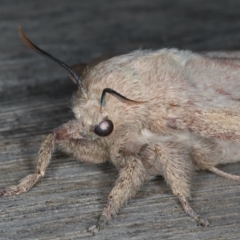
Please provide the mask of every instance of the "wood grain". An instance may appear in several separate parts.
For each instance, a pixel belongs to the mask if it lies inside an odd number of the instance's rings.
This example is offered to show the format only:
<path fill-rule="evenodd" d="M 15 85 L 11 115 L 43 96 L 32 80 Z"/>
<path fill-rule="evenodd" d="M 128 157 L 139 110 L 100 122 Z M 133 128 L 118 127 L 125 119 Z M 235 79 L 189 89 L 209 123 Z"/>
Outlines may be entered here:
<path fill-rule="evenodd" d="M 14 184 L 26 175 L 33 172 L 35 157 L 43 137 L 53 129 L 73 117 L 69 107 L 71 95 L 76 89 L 63 70 L 53 63 L 40 57 L 27 49 L 19 40 L 17 28 L 20 24 L 28 36 L 37 44 L 69 64 L 87 61 L 106 54 L 118 54 L 141 48 L 148 49 L 155 49 L 163 47 L 175 47 L 197 51 L 240 50 L 240 32 L 239 1 L 205 1 L 201 0 L 187 1 L 132 0 L 112 1 L 80 1 L 74 0 L 10 1 L 2 0 L 0 11 L 0 173 L 0 188 Z M 94 224 L 106 203 L 107 196 L 117 176 L 117 171 L 110 164 L 91 166 L 79 163 L 60 153 L 56 153 L 48 169 L 45 177 L 28 193 L 12 197 L 0 198 L 0 239 L 163 239 L 240 239 L 240 192 L 239 183 L 221 178 L 209 172 L 198 172 L 194 178 L 192 190 L 192 206 L 203 216 L 209 219 L 211 226 L 206 228 L 198 227 L 186 214 L 161 177 L 144 185 L 134 199 L 130 200 L 128 204 L 105 230 L 95 237 L 86 232 L 86 228 Z M 240 174 L 240 164 L 221 166 L 225 172 Z"/>

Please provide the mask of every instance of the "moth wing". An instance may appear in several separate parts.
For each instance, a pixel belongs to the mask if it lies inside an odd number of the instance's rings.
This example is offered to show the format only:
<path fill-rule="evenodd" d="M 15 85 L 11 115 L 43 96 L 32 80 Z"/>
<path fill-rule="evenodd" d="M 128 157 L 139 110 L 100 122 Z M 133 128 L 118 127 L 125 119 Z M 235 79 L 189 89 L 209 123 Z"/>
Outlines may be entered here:
<path fill-rule="evenodd" d="M 195 67 L 195 83 L 202 87 L 198 89 L 201 96 L 197 106 L 189 106 L 189 111 L 185 110 L 180 118 L 184 121 L 178 121 L 178 119 L 170 119 L 169 124 L 170 126 L 172 124 L 174 128 L 188 130 L 195 132 L 205 137 L 214 137 L 226 140 L 240 140 L 240 52 L 210 52 L 206 53 L 201 53 L 202 56 L 206 57 L 202 64 L 196 64 L 191 67 Z"/>
<path fill-rule="evenodd" d="M 201 55 L 207 57 L 215 59 L 224 59 L 229 60 L 240 61 L 240 51 L 231 51 L 227 52 L 223 51 L 218 51 L 216 52 L 205 52 L 201 53 Z"/>

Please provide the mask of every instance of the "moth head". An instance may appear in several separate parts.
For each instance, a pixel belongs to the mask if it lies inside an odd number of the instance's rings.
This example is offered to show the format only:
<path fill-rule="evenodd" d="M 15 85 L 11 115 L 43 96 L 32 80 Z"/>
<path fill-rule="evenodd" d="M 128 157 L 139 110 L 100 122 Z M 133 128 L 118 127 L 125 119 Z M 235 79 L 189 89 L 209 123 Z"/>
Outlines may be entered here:
<path fill-rule="evenodd" d="M 97 137 L 107 137 L 115 131 L 116 135 L 119 131 L 119 127 L 120 125 L 122 130 L 122 126 L 126 123 L 121 119 L 112 111 L 112 109 L 116 110 L 117 108 L 116 106 L 110 107 L 117 101 L 110 101 L 110 97 L 106 99 L 106 95 L 108 94 L 115 98 L 123 104 L 130 105 L 135 105 L 144 103 L 146 102 L 132 100 L 122 95 L 116 91 L 110 88 L 105 88 L 101 91 L 101 95 L 99 90 L 97 91 L 97 95 L 94 91 L 94 97 L 90 97 L 87 99 L 80 98 L 82 97 L 78 95 L 73 97 L 72 108 L 76 118 L 79 122 L 82 127 L 83 135 L 88 135 L 90 139 L 94 139 Z M 97 96 L 102 96 L 98 98 Z"/>

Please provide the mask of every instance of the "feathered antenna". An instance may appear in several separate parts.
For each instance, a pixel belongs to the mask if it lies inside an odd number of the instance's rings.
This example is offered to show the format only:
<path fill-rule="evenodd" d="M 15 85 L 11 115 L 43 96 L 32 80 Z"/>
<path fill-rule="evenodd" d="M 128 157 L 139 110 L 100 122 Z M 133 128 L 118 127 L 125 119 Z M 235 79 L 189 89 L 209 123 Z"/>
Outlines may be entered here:
<path fill-rule="evenodd" d="M 68 71 L 71 76 L 75 79 L 78 85 L 81 89 L 83 94 L 84 94 L 85 98 L 87 98 L 87 95 L 83 87 L 81 79 L 77 74 L 76 72 L 75 72 L 66 64 L 53 56 L 41 49 L 29 40 L 28 38 L 23 31 L 20 25 L 19 28 L 19 34 L 22 40 L 25 44 L 28 47 L 41 55 L 50 59 L 54 61 L 60 65 L 62 67 Z"/>

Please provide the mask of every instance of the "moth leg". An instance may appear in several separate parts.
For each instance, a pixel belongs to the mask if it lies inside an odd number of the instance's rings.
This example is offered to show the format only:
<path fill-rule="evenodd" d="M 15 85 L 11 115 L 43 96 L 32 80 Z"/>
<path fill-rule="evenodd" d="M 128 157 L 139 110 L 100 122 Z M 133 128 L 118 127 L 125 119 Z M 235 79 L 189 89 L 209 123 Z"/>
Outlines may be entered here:
<path fill-rule="evenodd" d="M 190 198 L 190 187 L 191 179 L 193 172 L 193 167 L 191 159 L 188 153 L 182 145 L 181 143 L 169 142 L 165 142 L 161 144 L 156 144 L 148 148 L 149 150 L 150 158 L 154 158 L 154 153 L 158 160 L 161 164 L 161 167 L 163 171 L 163 176 L 165 180 L 170 187 L 174 195 L 177 196 L 184 209 L 186 213 L 190 216 L 196 221 L 198 225 L 206 226 L 209 224 L 208 221 L 200 217 L 191 207 L 187 199 Z"/>
<path fill-rule="evenodd" d="M 208 170 L 220 176 L 230 179 L 240 181 L 240 176 L 232 174 L 227 173 L 215 167 L 211 167 L 213 168 L 209 168 Z"/>
<path fill-rule="evenodd" d="M 105 227 L 105 226 L 117 213 L 125 202 L 130 198 L 134 196 L 140 187 L 144 182 L 147 178 L 147 174 L 145 169 L 142 163 L 139 159 L 129 156 L 127 160 L 129 164 L 120 170 L 120 173 L 114 187 L 110 193 L 108 197 L 108 202 L 106 207 L 105 207 L 97 224 L 89 228 L 88 227 L 88 231 L 95 234 Z"/>
<path fill-rule="evenodd" d="M 107 152 L 105 147 L 100 145 L 101 140 L 97 139 L 98 140 L 89 140 L 85 137 L 81 135 L 82 125 L 76 120 L 72 120 L 57 128 L 55 131 L 56 136 L 55 139 L 56 148 L 67 154 L 71 155 L 78 160 L 82 162 L 88 163 L 92 163 L 97 164 L 105 162 L 109 159 L 109 153 Z"/>
<path fill-rule="evenodd" d="M 201 226 L 209 226 L 209 223 L 207 219 L 202 218 L 193 210 L 188 201 L 186 197 L 180 194 L 177 195 L 177 196 L 182 206 L 187 214 L 194 219 L 197 224 Z"/>
<path fill-rule="evenodd" d="M 99 163 L 107 161 L 108 158 L 107 153 L 94 142 L 87 141 L 83 139 L 79 140 L 72 138 L 75 137 L 81 137 L 79 136 L 75 136 L 79 126 L 75 121 L 70 121 L 61 126 L 52 133 L 47 136 L 43 142 L 41 146 L 39 151 L 35 173 L 29 175 L 22 179 L 18 185 L 0 191 L 0 196 L 4 196 L 17 195 L 21 193 L 26 192 L 31 189 L 36 182 L 42 177 L 44 176 L 46 169 L 50 162 L 53 151 L 57 147 L 67 153 L 71 153 L 75 157 L 83 161 L 90 163 Z"/>
<path fill-rule="evenodd" d="M 232 174 L 227 173 L 221 170 L 216 167 L 215 166 L 220 163 L 224 163 L 224 158 L 232 157 L 230 156 L 225 156 L 221 157 L 222 153 L 221 152 L 221 148 L 216 145 L 213 141 L 209 140 L 204 140 L 204 143 L 203 141 L 199 142 L 197 142 L 192 146 L 191 151 L 192 156 L 195 164 L 196 164 L 199 169 L 204 170 L 208 170 L 218 175 L 229 179 L 236 180 L 240 181 L 240 176 Z"/>
<path fill-rule="evenodd" d="M 55 141 L 55 133 L 52 133 L 47 136 L 43 142 L 39 151 L 39 153 L 37 161 L 36 172 L 33 174 L 31 174 L 22 179 L 18 185 L 10 187 L 1 191 L 0 192 L 0 196 L 6 196 L 17 195 L 21 193 L 26 192 L 30 189 L 31 189 L 34 184 L 38 181 L 40 177 L 44 176 L 45 172 L 51 158 L 52 152 L 54 151 Z"/>
<path fill-rule="evenodd" d="M 105 148 L 100 147 L 97 143 L 89 141 L 72 139 L 66 139 L 60 140 L 56 139 L 56 147 L 60 150 L 65 153 L 74 156 L 72 157 L 82 162 L 92 164 L 98 164 L 106 162 L 109 158 L 109 155 Z"/>

